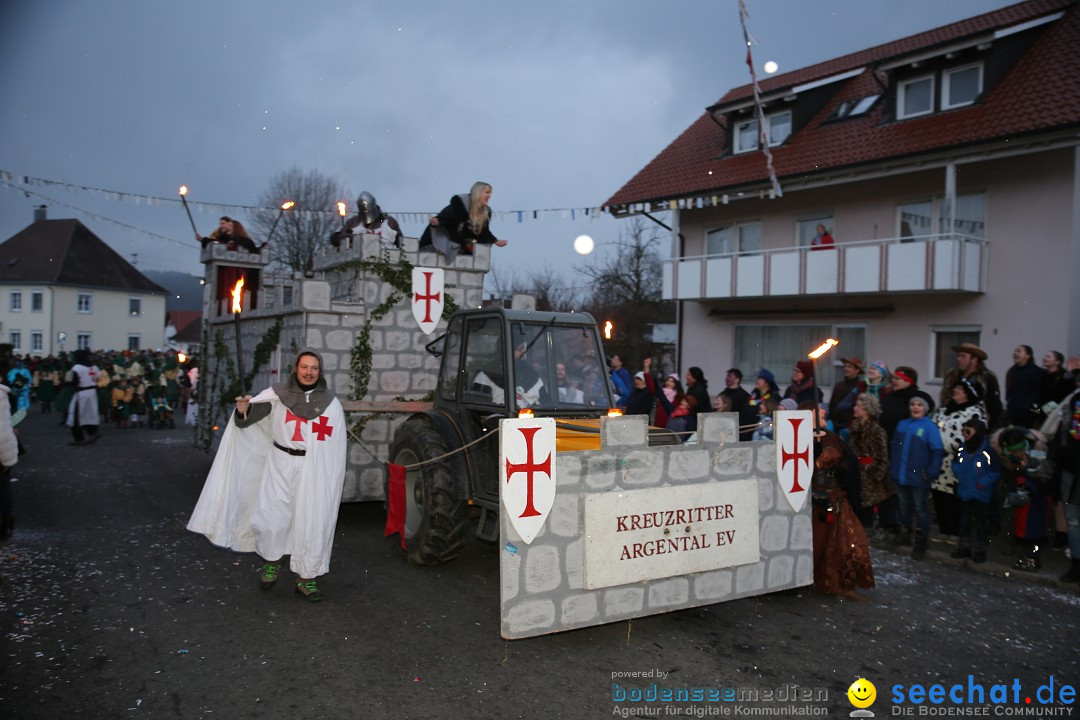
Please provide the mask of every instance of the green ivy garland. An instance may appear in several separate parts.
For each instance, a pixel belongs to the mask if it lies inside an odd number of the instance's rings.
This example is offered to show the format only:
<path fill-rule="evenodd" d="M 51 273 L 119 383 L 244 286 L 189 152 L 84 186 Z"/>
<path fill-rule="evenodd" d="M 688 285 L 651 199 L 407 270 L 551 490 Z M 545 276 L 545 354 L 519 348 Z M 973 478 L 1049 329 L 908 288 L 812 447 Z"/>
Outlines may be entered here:
<path fill-rule="evenodd" d="M 244 377 L 244 388 L 250 389 L 252 383 L 259 370 L 268 363 L 274 350 L 278 343 L 283 325 L 283 317 L 279 315 L 257 345 L 253 354 L 253 367 Z M 222 391 L 219 402 L 223 407 L 232 404 L 232 399 L 242 394 L 233 355 L 226 346 L 221 330 L 215 331 L 214 348 L 216 358 L 225 360 L 227 375 L 226 386 Z"/>

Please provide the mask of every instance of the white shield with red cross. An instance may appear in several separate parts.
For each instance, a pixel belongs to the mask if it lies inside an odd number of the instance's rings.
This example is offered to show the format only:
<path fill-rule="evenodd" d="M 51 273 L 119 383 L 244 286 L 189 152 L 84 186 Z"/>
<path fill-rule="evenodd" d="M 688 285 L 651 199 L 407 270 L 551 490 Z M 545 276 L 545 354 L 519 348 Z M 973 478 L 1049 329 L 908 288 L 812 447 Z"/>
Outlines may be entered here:
<path fill-rule="evenodd" d="M 786 498 L 793 511 L 797 513 L 801 510 L 809 493 L 814 460 L 813 441 L 813 416 L 810 410 L 786 411 L 777 410 L 773 417 L 773 430 L 776 453 L 776 472 L 782 495 Z"/>
<path fill-rule="evenodd" d="M 500 422 L 500 453 L 499 466 L 501 502 L 513 528 L 526 544 L 531 543 L 543 526 L 553 506 L 556 490 L 556 434 L 554 417 L 529 419 L 505 419 Z"/>
<path fill-rule="evenodd" d="M 423 333 L 430 334 L 435 330 L 441 317 L 445 303 L 444 284 L 444 271 L 440 268 L 432 268 L 414 267 L 412 271 L 412 313 Z"/>

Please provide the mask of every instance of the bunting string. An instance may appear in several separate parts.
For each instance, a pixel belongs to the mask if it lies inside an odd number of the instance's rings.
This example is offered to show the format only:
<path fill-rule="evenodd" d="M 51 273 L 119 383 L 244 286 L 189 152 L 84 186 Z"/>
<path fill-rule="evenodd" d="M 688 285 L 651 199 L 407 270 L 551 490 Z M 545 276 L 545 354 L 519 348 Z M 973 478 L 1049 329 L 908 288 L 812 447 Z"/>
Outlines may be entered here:
<path fill-rule="evenodd" d="M 749 13 L 745 4 L 745 0 L 739 0 L 739 14 L 744 40 L 746 44 L 746 62 L 751 76 L 756 115 L 758 120 L 759 142 L 765 157 L 773 195 L 778 198 L 782 196 L 782 190 L 774 167 L 773 160 L 769 144 L 768 131 L 764 109 L 761 100 L 761 92 L 752 57 L 751 46 L 752 37 L 749 32 L 747 24 Z"/>
<path fill-rule="evenodd" d="M 71 183 L 19 174 L 0 169 L 0 180 L 21 190 L 30 187 L 54 187 L 116 201 L 156 207 L 166 207 L 180 205 L 182 201 L 179 197 L 167 197 L 133 193 Z M 493 215 L 496 219 L 520 223 L 530 220 L 559 219 L 597 219 L 607 211 L 606 206 L 567 208 L 549 208 L 525 210 L 494 210 Z M 217 215 L 238 215 L 260 211 L 278 211 L 277 207 L 263 207 L 252 205 L 197 201 L 189 195 L 186 204 L 194 210 Z M 387 211 L 401 222 L 410 222 L 427 225 L 428 219 L 438 211 Z M 290 213 L 333 216 L 338 216 L 337 208 L 313 209 L 297 207 Z"/>
<path fill-rule="evenodd" d="M 180 246 L 199 249 L 201 247 L 193 243 L 180 241 L 89 211 L 29 189 L 25 187 L 21 187 L 9 182 L 4 178 L 0 176 L 0 185 L 6 188 L 22 194 L 27 197 L 35 197 L 54 205 L 67 208 L 88 218 L 117 226 L 129 231 Z"/>

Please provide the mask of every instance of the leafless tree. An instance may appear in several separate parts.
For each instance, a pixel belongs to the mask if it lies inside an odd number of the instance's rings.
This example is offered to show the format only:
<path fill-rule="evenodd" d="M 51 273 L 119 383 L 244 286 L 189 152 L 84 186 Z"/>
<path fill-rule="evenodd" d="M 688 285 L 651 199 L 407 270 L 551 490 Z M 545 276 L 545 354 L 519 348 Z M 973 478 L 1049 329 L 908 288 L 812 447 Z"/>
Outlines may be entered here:
<path fill-rule="evenodd" d="M 346 197 L 346 192 L 338 181 L 315 170 L 305 171 L 295 166 L 274 176 L 260 200 L 260 205 L 265 208 L 276 208 L 257 211 L 254 215 L 252 224 L 257 234 L 256 243 L 269 239 L 272 263 L 292 271 L 307 271 L 311 269 L 316 247 L 328 242 L 330 234 L 341 224 L 336 211 L 336 202 Z M 295 202 L 296 206 L 282 214 L 279 209 L 282 203 L 289 200 Z M 271 239 L 269 235 L 280 213 L 281 217 Z"/>
<path fill-rule="evenodd" d="M 584 308 L 591 312 L 602 327 L 608 319 L 615 325 L 615 336 L 607 343 L 611 352 L 624 355 L 628 363 L 635 365 L 641 357 L 653 354 L 654 348 L 648 338 L 650 323 L 673 322 L 674 308 L 671 302 L 662 300 L 662 273 L 659 247 L 665 236 L 658 226 L 636 216 L 629 221 L 614 244 L 619 249 L 604 260 L 598 260 L 577 271 L 586 278 L 589 289 L 588 297 L 583 301 Z"/>

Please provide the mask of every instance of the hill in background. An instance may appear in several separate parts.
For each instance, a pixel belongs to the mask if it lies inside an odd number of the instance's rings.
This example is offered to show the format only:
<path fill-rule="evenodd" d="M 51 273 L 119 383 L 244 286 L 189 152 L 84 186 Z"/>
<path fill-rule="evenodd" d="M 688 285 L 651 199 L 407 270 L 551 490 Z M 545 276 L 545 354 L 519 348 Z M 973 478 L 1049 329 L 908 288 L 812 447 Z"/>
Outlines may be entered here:
<path fill-rule="evenodd" d="M 202 311 L 203 287 L 200 283 L 201 277 L 185 273 L 170 271 L 146 270 L 141 273 L 151 280 L 169 291 L 166 304 L 166 311 L 177 310 L 191 310 Z"/>

